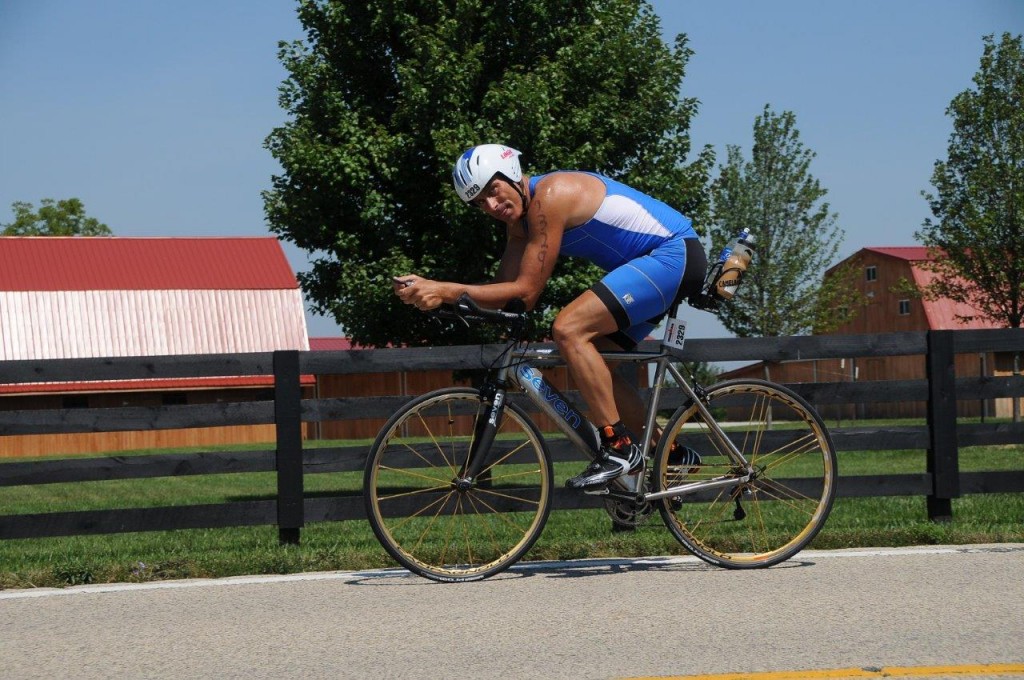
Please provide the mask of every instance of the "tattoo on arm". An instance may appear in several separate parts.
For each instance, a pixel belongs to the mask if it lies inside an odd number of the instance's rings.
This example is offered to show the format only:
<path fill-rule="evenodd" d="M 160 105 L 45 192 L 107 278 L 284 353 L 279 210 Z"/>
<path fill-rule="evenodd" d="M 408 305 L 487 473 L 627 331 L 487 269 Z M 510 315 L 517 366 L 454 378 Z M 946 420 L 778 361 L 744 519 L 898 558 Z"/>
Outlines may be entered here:
<path fill-rule="evenodd" d="M 540 245 L 540 249 L 538 253 L 538 261 L 543 265 L 546 259 L 548 246 L 547 241 L 547 219 L 542 206 L 539 201 L 535 201 L 535 206 L 537 218 L 537 232 L 541 240 Z"/>

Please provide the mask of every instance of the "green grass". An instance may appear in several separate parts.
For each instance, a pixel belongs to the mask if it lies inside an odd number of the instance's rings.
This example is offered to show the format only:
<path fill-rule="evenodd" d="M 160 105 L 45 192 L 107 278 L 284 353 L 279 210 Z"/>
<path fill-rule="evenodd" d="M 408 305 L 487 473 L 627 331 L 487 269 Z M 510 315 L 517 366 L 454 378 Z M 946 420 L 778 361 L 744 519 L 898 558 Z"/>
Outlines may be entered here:
<path fill-rule="evenodd" d="M 311 523 L 303 529 L 301 546 L 279 546 L 277 529 L 271 526 L 0 541 L 0 589 L 252 574 L 364 569 L 393 566 L 364 521 Z M 826 526 L 810 547 L 823 548 L 1005 542 L 1024 542 L 1024 493 L 967 496 L 953 501 L 954 521 L 939 524 L 928 520 L 924 497 L 902 497 L 838 499 Z M 209 503 L 275 496 L 276 484 L 274 473 L 248 473 L 0 488 L 2 514 Z M 527 558 L 532 560 L 686 554 L 655 515 L 636 532 L 612 533 L 608 517 L 602 510 L 553 512 L 542 536 Z M 842 452 L 839 459 L 840 475 L 923 473 L 926 464 L 922 451 Z M 1023 446 L 972 447 L 961 450 L 961 471 L 1018 470 L 1024 467 Z M 362 473 L 307 474 L 304 485 L 308 494 L 359 490 Z M 558 466 L 555 473 L 561 478 L 578 466 Z"/>

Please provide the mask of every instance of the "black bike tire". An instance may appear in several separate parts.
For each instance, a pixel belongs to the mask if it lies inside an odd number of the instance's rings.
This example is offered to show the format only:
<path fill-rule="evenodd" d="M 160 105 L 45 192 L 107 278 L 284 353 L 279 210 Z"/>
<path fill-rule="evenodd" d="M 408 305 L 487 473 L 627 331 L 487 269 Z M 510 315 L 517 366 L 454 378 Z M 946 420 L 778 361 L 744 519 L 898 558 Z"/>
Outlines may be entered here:
<path fill-rule="evenodd" d="M 718 383 L 706 389 L 709 400 L 713 402 L 714 394 L 739 387 L 752 386 L 771 390 L 786 396 L 792 402 L 801 408 L 809 419 L 817 426 L 823 444 L 822 451 L 828 460 L 827 470 L 831 472 L 825 476 L 825 490 L 817 506 L 813 522 L 797 539 L 774 551 L 770 557 L 754 561 L 747 559 L 731 559 L 727 555 L 708 550 L 679 527 L 672 513 L 670 498 L 658 503 L 663 521 L 671 533 L 690 552 L 707 563 L 729 569 L 750 569 L 770 567 L 792 558 L 807 546 L 818 534 L 826 523 L 834 503 L 838 478 L 838 468 L 835 448 L 826 425 L 817 412 L 806 400 L 792 390 L 779 384 L 757 379 L 736 379 Z M 656 492 L 662 490 L 662 480 L 659 472 L 668 463 L 662 459 L 668 456 L 672 437 L 666 436 L 659 442 L 654 461 L 653 487 Z M 676 410 L 667 422 L 663 431 L 667 434 L 677 431 L 677 422 L 686 417 L 687 421 L 696 407 L 685 404 Z"/>
<path fill-rule="evenodd" d="M 505 405 L 505 418 L 515 417 L 521 426 L 529 431 L 537 445 L 536 451 L 543 463 L 541 475 L 541 501 L 534 520 L 523 540 L 517 543 L 512 551 L 504 554 L 497 560 L 482 568 L 477 568 L 461 573 L 417 560 L 399 546 L 388 529 L 376 500 L 375 487 L 375 472 L 381 452 L 394 428 L 424 403 L 443 398 L 481 399 L 480 390 L 464 387 L 450 387 L 432 391 L 410 401 L 392 416 L 381 429 L 369 451 L 364 470 L 363 490 L 364 504 L 368 521 L 375 536 L 387 553 L 399 564 L 414 573 L 429 579 L 444 582 L 465 582 L 486 579 L 505 570 L 520 560 L 533 546 L 542 533 L 550 512 L 554 485 L 554 478 L 551 456 L 542 434 L 525 410 L 508 400 Z"/>

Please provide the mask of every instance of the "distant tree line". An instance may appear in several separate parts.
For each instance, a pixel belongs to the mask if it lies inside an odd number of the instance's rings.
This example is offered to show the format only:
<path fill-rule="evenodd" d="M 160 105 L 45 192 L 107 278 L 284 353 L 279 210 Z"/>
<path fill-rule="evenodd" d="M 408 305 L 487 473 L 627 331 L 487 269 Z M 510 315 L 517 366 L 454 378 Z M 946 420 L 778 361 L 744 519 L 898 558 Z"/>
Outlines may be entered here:
<path fill-rule="evenodd" d="M 108 236 L 113 234 L 108 226 L 86 215 L 84 205 L 80 199 L 74 198 L 63 200 L 55 200 L 51 198 L 45 198 L 40 201 L 40 207 L 36 210 L 31 202 L 13 202 L 12 207 L 14 218 L 10 223 L 0 224 L 3 236 Z"/>

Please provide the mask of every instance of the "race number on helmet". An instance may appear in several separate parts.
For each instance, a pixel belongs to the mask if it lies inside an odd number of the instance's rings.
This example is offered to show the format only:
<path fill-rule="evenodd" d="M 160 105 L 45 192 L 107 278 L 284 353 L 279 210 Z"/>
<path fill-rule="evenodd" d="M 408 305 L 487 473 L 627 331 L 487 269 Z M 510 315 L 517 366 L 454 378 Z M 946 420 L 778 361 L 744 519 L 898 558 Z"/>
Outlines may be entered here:
<path fill-rule="evenodd" d="M 519 158 L 520 152 L 508 146 L 497 144 L 483 144 L 471 148 L 464 152 L 456 162 L 452 173 L 454 186 L 461 199 L 469 204 L 495 176 L 500 176 L 513 183 L 517 183 L 523 178 Z"/>

